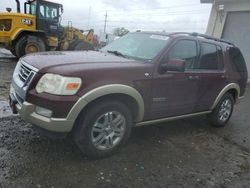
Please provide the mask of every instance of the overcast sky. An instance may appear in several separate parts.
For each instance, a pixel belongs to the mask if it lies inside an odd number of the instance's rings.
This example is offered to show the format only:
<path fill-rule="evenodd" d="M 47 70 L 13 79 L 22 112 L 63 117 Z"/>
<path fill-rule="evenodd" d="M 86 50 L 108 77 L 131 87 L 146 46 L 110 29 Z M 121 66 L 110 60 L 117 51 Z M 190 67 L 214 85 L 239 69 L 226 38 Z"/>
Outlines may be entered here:
<path fill-rule="evenodd" d="M 124 27 L 132 31 L 138 30 L 157 31 L 161 31 L 165 30 L 166 32 L 179 31 L 200 32 L 205 33 L 210 12 L 211 5 L 207 4 L 200 4 L 200 0 L 126 0 L 56 0 L 58 1 L 52 0 L 64 5 L 64 12 L 62 22 L 64 25 L 68 25 L 68 21 L 72 21 L 74 26 L 84 30 L 85 29 L 93 28 L 98 35 L 103 30 L 106 10 L 107 12 L 107 32 L 112 32 L 114 28 L 120 27 Z M 0 11 L 5 11 L 5 7 L 11 7 L 16 12 L 15 0 L 0 0 Z M 21 4 L 26 0 L 20 0 Z"/>

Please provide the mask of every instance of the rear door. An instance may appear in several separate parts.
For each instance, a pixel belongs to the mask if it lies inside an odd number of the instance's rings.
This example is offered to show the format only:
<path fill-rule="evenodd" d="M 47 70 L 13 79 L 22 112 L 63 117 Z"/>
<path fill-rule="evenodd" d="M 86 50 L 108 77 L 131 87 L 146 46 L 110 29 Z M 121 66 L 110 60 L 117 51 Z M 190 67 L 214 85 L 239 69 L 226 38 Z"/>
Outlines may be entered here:
<path fill-rule="evenodd" d="M 227 81 L 227 77 L 226 73 L 224 69 L 224 65 L 223 60 L 224 62 L 222 48 L 218 45 L 212 43 L 204 42 L 200 42 L 200 57 L 198 62 L 194 69 L 197 73 L 199 85 L 199 88 L 197 94 L 197 102 L 194 108 L 193 112 L 197 112 L 206 111 L 210 109 L 217 96 L 218 96 L 220 92 L 225 86 Z"/>

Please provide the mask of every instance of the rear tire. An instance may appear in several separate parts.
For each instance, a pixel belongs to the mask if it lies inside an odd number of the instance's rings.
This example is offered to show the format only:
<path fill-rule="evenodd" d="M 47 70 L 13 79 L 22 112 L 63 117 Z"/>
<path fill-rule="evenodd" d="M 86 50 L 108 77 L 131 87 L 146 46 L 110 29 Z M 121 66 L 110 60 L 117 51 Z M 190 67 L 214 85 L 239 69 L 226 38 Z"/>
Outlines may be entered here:
<path fill-rule="evenodd" d="M 208 115 L 208 119 L 209 119 L 212 126 L 217 127 L 224 127 L 229 120 L 232 114 L 234 106 L 234 100 L 233 96 L 229 93 L 226 93 L 221 99 L 215 108 L 212 112 L 212 113 Z"/>
<path fill-rule="evenodd" d="M 32 53 L 38 52 L 42 52 L 46 50 L 46 47 L 44 42 L 40 37 L 32 36 L 22 36 L 17 42 L 15 46 L 15 51 L 18 58 L 19 56 L 19 58 L 27 54 Z"/>
<path fill-rule="evenodd" d="M 122 103 L 118 101 L 111 101 L 108 100 L 95 103 L 90 107 L 82 113 L 80 114 L 78 119 L 73 133 L 75 142 L 84 155 L 91 159 L 95 159 L 107 157 L 117 152 L 120 148 L 126 141 L 129 137 L 131 132 L 132 126 L 132 116 L 127 106 Z"/>

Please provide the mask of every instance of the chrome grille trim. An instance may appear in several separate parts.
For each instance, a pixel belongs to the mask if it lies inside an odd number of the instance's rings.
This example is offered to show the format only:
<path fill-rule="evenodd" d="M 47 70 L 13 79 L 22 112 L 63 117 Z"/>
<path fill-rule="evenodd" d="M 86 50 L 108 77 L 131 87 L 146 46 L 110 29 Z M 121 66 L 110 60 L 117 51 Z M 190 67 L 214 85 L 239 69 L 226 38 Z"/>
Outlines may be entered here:
<path fill-rule="evenodd" d="M 20 60 L 20 63 L 19 70 L 17 71 L 19 79 L 23 84 L 22 88 L 23 87 L 28 86 L 30 82 L 38 71 L 38 69 L 37 69 L 23 61 L 24 60 Z"/>
<path fill-rule="evenodd" d="M 19 99 L 19 104 L 26 99 L 26 96 L 28 88 L 30 84 L 39 70 L 28 64 L 22 60 L 22 57 L 17 64 L 15 70 L 13 74 L 12 85 L 15 91 L 16 95 L 18 95 Z M 22 69 L 22 73 L 21 71 Z"/>
<path fill-rule="evenodd" d="M 32 67 L 23 61 L 19 62 L 21 63 L 20 68 L 18 71 L 18 75 L 21 81 L 25 84 L 31 80 L 32 80 L 32 78 L 37 71 L 34 67 Z"/>

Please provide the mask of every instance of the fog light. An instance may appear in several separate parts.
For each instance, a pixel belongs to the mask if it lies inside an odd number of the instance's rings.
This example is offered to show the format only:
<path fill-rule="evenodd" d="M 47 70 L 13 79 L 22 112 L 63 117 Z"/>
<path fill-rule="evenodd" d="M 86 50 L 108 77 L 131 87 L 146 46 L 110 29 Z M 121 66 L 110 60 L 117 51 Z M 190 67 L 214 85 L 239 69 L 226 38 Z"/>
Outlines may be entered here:
<path fill-rule="evenodd" d="M 52 111 L 48 109 L 42 107 L 36 106 L 36 109 L 35 110 L 37 114 L 47 117 L 51 117 L 52 115 Z"/>

